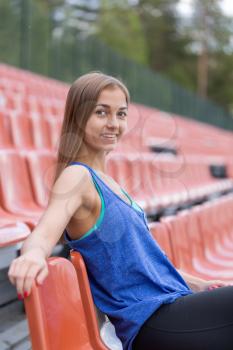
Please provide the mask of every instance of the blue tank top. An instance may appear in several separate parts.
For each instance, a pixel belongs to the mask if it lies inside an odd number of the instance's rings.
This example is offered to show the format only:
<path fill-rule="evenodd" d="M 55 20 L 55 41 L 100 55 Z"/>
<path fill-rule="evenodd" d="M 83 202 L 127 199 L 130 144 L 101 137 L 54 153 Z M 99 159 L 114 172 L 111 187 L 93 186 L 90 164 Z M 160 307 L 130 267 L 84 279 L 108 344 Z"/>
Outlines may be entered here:
<path fill-rule="evenodd" d="M 85 166 L 89 171 L 94 182 L 97 183 L 102 195 L 106 209 L 100 225 L 88 235 L 77 240 L 71 240 L 65 229 L 64 238 L 70 248 L 80 252 L 86 265 L 91 290 L 94 302 L 98 309 L 106 314 L 115 327 L 116 334 L 121 341 L 124 350 L 131 350 L 133 341 L 143 324 L 161 305 L 174 302 L 178 297 L 193 293 L 184 280 L 169 260 L 154 238 L 149 229 L 144 210 L 139 211 L 116 194 L 98 175 L 95 170 L 83 163 L 73 161 L 70 165 L 75 164 Z"/>

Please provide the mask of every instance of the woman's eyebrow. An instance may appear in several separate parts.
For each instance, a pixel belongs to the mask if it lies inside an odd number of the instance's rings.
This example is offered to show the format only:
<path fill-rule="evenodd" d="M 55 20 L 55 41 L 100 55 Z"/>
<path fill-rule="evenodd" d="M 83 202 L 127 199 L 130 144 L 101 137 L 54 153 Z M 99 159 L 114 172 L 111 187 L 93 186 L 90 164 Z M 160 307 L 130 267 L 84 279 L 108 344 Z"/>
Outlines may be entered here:
<path fill-rule="evenodd" d="M 106 104 L 98 104 L 94 107 L 101 106 L 106 108 L 110 108 L 110 106 Z M 128 109 L 128 107 L 127 106 L 123 106 L 119 108 L 119 110 Z"/>

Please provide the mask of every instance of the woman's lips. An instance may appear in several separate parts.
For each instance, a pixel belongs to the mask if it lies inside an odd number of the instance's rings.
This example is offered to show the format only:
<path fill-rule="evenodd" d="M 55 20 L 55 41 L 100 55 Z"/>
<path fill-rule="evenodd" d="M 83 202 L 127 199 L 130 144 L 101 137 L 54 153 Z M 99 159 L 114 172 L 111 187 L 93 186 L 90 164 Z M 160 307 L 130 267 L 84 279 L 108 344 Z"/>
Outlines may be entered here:
<path fill-rule="evenodd" d="M 115 141 L 117 139 L 116 135 L 101 135 L 102 138 L 109 141 Z"/>

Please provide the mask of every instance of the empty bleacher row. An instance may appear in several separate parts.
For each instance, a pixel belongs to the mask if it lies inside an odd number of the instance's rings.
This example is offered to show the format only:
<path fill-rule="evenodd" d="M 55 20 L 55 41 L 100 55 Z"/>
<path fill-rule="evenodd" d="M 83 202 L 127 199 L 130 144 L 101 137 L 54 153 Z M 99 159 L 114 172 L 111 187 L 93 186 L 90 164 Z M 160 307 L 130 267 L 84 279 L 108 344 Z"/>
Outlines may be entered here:
<path fill-rule="evenodd" d="M 133 198 L 145 211 L 149 219 L 149 230 L 176 267 L 203 278 L 217 278 L 228 281 L 233 281 L 232 255 L 233 243 L 233 194 L 233 140 L 232 133 L 209 125 L 133 103 L 129 107 L 128 131 L 123 137 L 115 151 L 110 154 L 107 161 L 108 174 L 114 178 Z M 0 269 L 8 266 L 14 255 L 18 254 L 20 245 L 35 226 L 47 205 L 56 163 L 56 154 L 62 122 L 68 85 L 5 65 L 0 65 L 0 246 L 1 261 Z M 77 345 L 77 333 L 79 337 L 80 348 L 106 349 L 103 342 L 106 327 L 111 327 L 106 316 L 102 314 L 95 308 L 90 291 L 84 263 L 81 256 L 73 251 L 72 260 L 74 267 L 69 261 L 54 257 L 49 259 L 49 266 L 51 273 L 42 287 L 34 286 L 31 298 L 25 300 L 33 346 L 33 350 L 42 348 L 47 350 L 58 349 L 52 339 L 59 334 L 63 340 Z M 79 332 L 75 333 L 75 340 L 65 325 L 68 317 Z M 54 288 L 54 280 L 63 282 L 58 287 L 72 285 L 74 290 L 63 290 Z M 10 300 L 12 294 L 0 296 L 0 307 Z M 49 325 L 55 318 L 57 322 L 57 328 Z M 65 308 L 55 309 L 58 303 Z M 68 305 L 76 305 L 72 312 Z M 64 299 L 61 295 L 67 295 L 68 301 Z M 67 314 L 60 311 L 67 308 Z M 50 307 L 46 304 L 50 301 Z"/>

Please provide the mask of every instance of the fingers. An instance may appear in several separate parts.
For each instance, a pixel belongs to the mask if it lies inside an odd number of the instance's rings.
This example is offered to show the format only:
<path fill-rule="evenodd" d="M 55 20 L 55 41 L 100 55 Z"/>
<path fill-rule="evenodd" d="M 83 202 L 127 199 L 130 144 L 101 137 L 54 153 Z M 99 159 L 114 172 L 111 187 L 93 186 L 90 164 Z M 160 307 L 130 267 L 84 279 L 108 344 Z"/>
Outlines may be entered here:
<path fill-rule="evenodd" d="M 207 289 L 209 290 L 213 290 L 214 289 L 228 286 L 232 286 L 232 284 L 230 283 L 226 283 L 217 281 L 215 282 L 209 286 L 208 287 Z"/>
<path fill-rule="evenodd" d="M 33 283 L 38 279 L 37 283 L 41 284 L 47 275 L 48 273 L 48 267 L 46 262 L 42 263 L 29 261 L 24 259 L 22 256 L 18 258 L 13 260 L 9 269 L 8 274 L 9 279 L 12 284 L 15 285 L 18 294 L 18 298 L 21 299 L 28 296 L 30 294 Z"/>
<path fill-rule="evenodd" d="M 37 277 L 36 280 L 38 284 L 42 284 L 45 278 L 47 277 L 48 273 L 48 268 L 46 265 L 40 272 Z"/>
<path fill-rule="evenodd" d="M 30 294 L 33 283 L 34 283 L 37 276 L 40 273 L 41 267 L 37 265 L 31 265 L 28 270 L 21 287 L 20 291 L 22 291 L 24 297 L 26 297 Z M 47 270 L 47 267 L 45 266 L 42 271 Z M 20 289 L 20 286 L 19 287 Z"/>
<path fill-rule="evenodd" d="M 220 287 L 222 286 L 216 285 L 212 285 L 208 287 L 208 290 L 212 290 Z"/>
<path fill-rule="evenodd" d="M 8 271 L 8 277 L 11 283 L 16 286 L 17 280 L 17 273 L 19 270 L 20 266 L 22 262 L 22 258 L 20 257 L 17 258 L 12 261 L 12 262 Z"/>

